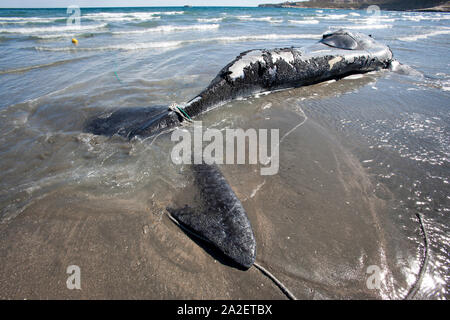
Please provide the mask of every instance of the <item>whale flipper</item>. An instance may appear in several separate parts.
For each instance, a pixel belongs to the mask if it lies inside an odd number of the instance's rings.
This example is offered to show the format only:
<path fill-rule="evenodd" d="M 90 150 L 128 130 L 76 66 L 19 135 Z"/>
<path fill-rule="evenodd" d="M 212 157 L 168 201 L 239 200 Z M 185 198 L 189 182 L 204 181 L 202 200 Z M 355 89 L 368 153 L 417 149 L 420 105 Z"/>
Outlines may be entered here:
<path fill-rule="evenodd" d="M 196 183 L 200 189 L 203 202 L 203 208 L 198 210 L 193 210 L 187 207 L 177 210 L 170 209 L 168 210 L 179 223 L 212 244 L 224 254 L 231 259 L 241 267 L 247 269 L 251 267 L 255 261 L 256 255 L 256 243 L 250 222 L 244 209 L 241 203 L 219 170 L 217 166 L 203 164 L 192 166 L 195 174 Z"/>

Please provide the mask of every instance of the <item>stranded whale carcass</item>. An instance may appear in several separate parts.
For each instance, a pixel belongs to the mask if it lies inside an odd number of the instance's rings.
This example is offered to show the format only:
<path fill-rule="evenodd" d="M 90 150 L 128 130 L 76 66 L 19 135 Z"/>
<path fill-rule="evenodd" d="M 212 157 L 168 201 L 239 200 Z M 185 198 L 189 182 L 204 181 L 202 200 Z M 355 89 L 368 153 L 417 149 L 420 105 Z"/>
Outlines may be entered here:
<path fill-rule="evenodd" d="M 309 47 L 266 50 L 252 50 L 241 53 L 237 58 L 222 69 L 209 86 L 193 99 L 175 109 L 164 107 L 130 108 L 119 109 L 106 117 L 99 117 L 89 122 L 85 129 L 93 134 L 112 135 L 116 134 L 129 138 L 136 136 L 152 136 L 166 129 L 180 125 L 187 118 L 191 118 L 219 104 L 238 98 L 261 92 L 309 85 L 332 79 L 338 79 L 352 74 L 368 72 L 389 67 L 394 56 L 388 47 L 363 34 L 340 30 L 324 35 L 319 42 Z M 212 244 L 241 267 L 248 268 L 255 262 L 256 243 L 250 223 L 242 205 L 216 166 L 194 164 L 193 169 L 199 188 L 202 192 L 205 210 L 194 212 L 188 208 L 170 211 L 181 226 L 188 228 Z"/>
<path fill-rule="evenodd" d="M 184 120 L 184 114 L 192 118 L 215 106 L 239 97 L 249 96 L 256 93 L 309 85 L 333 79 L 338 79 L 352 74 L 363 73 L 389 67 L 393 59 L 393 55 L 389 47 L 376 41 L 371 37 L 361 33 L 340 30 L 330 33 L 324 34 L 322 39 L 317 43 L 309 47 L 266 50 L 254 50 L 243 52 L 233 61 L 223 68 L 206 89 L 184 105 L 179 106 L 180 111 L 176 112 L 166 107 L 152 107 L 125 109 L 121 109 L 104 118 L 96 118 L 87 124 L 86 131 L 98 134 L 112 135 L 117 133 L 130 138 L 137 136 L 150 136 L 168 128 L 177 126 Z"/>

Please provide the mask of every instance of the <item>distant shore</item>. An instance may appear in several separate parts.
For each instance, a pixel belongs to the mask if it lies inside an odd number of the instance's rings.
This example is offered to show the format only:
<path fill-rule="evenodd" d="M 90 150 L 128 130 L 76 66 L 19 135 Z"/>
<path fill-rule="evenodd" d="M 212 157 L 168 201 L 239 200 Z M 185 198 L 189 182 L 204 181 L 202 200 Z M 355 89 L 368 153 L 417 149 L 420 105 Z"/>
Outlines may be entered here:
<path fill-rule="evenodd" d="M 357 1 L 350 3 L 344 3 L 327 0 L 311 0 L 313 1 L 301 2 L 286 2 L 274 4 L 260 4 L 259 7 L 286 8 L 304 8 L 327 9 L 354 9 L 352 10 L 365 9 L 371 5 L 378 5 L 382 10 L 405 11 L 434 12 L 450 12 L 450 1 L 428 1 L 428 4 L 421 1 L 369 1 Z"/>

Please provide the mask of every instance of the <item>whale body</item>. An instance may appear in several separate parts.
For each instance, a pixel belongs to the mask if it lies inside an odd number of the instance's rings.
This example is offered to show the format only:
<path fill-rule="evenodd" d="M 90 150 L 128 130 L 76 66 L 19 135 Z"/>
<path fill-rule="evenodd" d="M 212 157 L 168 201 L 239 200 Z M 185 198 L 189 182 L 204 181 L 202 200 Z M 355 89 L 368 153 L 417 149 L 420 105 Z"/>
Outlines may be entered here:
<path fill-rule="evenodd" d="M 312 46 L 300 48 L 283 48 L 268 50 L 264 49 L 252 50 L 241 53 L 237 58 L 224 67 L 212 81 L 208 87 L 187 103 L 179 106 L 185 114 L 192 118 L 219 104 L 241 97 L 246 97 L 258 93 L 275 90 L 305 86 L 333 79 L 339 79 L 352 74 L 364 73 L 380 69 L 388 68 L 393 60 L 393 54 L 389 47 L 376 41 L 371 37 L 361 33 L 341 30 L 325 34 L 322 39 Z M 116 133 L 129 138 L 136 136 L 150 136 L 168 128 L 179 126 L 184 119 L 181 114 L 164 107 L 146 107 L 130 109 L 120 109 L 107 118 L 95 118 L 87 124 L 86 131 L 98 134 L 106 134 L 111 135 Z"/>
<path fill-rule="evenodd" d="M 109 136 L 117 134 L 131 139 L 136 136 L 151 136 L 179 125 L 187 118 L 192 118 L 219 104 L 241 97 L 249 96 L 260 92 L 305 86 L 333 79 L 338 79 L 352 74 L 363 73 L 380 69 L 388 68 L 393 60 L 393 54 L 389 48 L 364 34 L 341 30 L 325 34 L 319 42 L 311 46 L 302 48 L 285 48 L 269 50 L 262 49 L 243 52 L 234 60 L 224 67 L 212 81 L 207 88 L 187 103 L 179 106 L 179 112 L 163 106 L 140 108 L 128 108 L 120 109 L 105 117 L 99 117 L 87 123 L 84 131 Z M 217 167 L 204 164 L 192 166 L 197 184 L 202 192 L 204 209 L 197 211 L 187 208 L 170 211 L 176 220 L 184 227 L 188 228 L 212 244 L 241 267 L 248 268 L 254 263 L 256 254 L 256 241 L 247 215 L 241 203 Z"/>

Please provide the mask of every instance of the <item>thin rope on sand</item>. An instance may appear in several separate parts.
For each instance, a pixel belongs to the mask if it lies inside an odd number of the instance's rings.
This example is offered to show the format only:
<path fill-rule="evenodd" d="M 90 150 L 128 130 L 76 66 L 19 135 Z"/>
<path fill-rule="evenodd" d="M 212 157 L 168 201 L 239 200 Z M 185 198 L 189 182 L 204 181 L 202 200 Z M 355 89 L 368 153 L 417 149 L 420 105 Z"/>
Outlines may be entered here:
<path fill-rule="evenodd" d="M 284 140 L 286 138 L 297 129 L 305 123 L 308 119 L 308 118 L 305 113 L 302 109 L 303 108 L 299 107 L 297 108 L 301 111 L 304 118 L 303 120 L 291 129 L 285 134 L 284 134 L 280 140 L 277 145 L 278 148 L 279 146 Z M 264 164 L 268 164 L 269 160 L 270 162 L 270 157 L 267 162 Z"/>
<path fill-rule="evenodd" d="M 260 271 L 267 277 L 274 282 L 287 297 L 291 300 L 297 300 L 297 299 L 282 282 L 278 280 L 275 276 L 266 269 L 259 264 L 260 263 L 255 262 L 254 264 L 255 268 L 256 268 Z"/>
<path fill-rule="evenodd" d="M 304 118 L 301 122 L 294 127 L 285 134 L 283 136 L 280 140 L 279 144 L 277 145 L 280 145 L 287 136 L 288 136 L 298 128 L 304 124 L 308 119 L 308 118 L 305 113 L 301 107 L 299 107 L 299 109 L 301 112 Z"/>
<path fill-rule="evenodd" d="M 410 300 L 414 298 L 420 288 L 421 283 L 426 272 L 429 258 L 428 251 L 429 253 L 429 241 L 428 234 L 425 228 L 421 214 L 417 213 L 416 215 L 418 219 L 423 236 L 424 242 L 424 257 L 418 277 L 416 282 L 411 288 L 408 294 L 405 299 Z"/>

